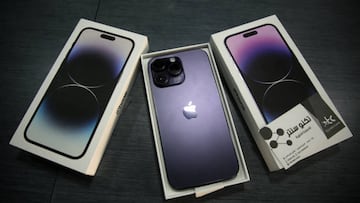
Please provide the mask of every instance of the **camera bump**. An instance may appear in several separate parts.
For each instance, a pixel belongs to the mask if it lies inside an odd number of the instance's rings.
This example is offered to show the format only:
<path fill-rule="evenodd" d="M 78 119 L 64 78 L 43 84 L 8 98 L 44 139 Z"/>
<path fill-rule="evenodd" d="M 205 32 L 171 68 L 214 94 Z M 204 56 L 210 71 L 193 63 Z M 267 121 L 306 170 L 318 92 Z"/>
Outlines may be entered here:
<path fill-rule="evenodd" d="M 167 57 L 165 58 L 155 59 L 151 64 L 151 71 L 154 84 L 159 87 L 167 87 L 181 84 L 184 81 L 185 77 L 182 64 L 180 58 L 175 56 L 171 57 Z"/>

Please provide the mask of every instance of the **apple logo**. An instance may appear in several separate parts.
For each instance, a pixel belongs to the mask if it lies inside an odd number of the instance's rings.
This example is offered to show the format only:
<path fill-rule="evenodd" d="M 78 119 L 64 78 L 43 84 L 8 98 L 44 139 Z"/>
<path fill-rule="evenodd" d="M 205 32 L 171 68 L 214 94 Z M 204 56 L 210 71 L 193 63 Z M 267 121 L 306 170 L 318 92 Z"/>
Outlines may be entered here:
<path fill-rule="evenodd" d="M 188 105 L 186 106 L 184 106 L 183 111 L 184 116 L 188 119 L 195 118 L 197 117 L 196 106 L 197 105 L 193 105 L 192 102 L 193 101 L 189 101 Z"/>

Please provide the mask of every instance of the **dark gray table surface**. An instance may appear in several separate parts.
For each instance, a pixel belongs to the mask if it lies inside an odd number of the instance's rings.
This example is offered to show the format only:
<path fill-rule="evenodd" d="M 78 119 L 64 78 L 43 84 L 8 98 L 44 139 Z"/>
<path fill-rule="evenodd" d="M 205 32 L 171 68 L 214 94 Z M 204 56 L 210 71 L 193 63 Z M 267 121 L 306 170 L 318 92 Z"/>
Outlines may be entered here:
<path fill-rule="evenodd" d="M 355 137 L 328 149 L 296 165 L 288 171 L 269 172 L 238 110 L 231 99 L 232 110 L 238 133 L 251 178 L 250 182 L 230 187 L 199 199 L 190 196 L 172 200 L 177 202 L 256 202 L 260 201 L 293 202 L 354 202 L 360 200 L 360 166 L 359 162 L 360 144 L 359 134 L 360 74 L 360 16 L 356 1 L 283 1 L 279 0 L 229 1 L 134 1 L 87 0 L 69 1 L 55 0 L 23 1 L 2 1 L 0 9 L 0 90 L 1 94 L 0 107 L 0 202 L 111 202 L 140 201 L 157 202 L 164 201 L 146 100 L 142 75 L 139 73 L 131 91 L 128 104 L 118 121 L 95 177 L 87 177 L 10 146 L 8 142 L 62 47 L 80 18 L 85 18 L 146 35 L 149 37 L 151 51 L 159 50 L 193 44 L 207 42 L 210 34 L 273 14 L 277 14 L 337 107 Z"/>

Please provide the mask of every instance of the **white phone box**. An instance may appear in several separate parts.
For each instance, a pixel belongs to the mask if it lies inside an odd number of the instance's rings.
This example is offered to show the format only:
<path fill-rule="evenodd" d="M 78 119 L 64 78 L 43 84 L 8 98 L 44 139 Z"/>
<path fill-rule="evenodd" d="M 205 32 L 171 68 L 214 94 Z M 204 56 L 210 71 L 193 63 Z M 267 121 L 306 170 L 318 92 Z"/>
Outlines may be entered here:
<path fill-rule="evenodd" d="M 324 149 L 350 138 L 352 134 L 345 123 L 324 89 L 277 17 L 273 15 L 256 21 L 213 34 L 210 41 L 220 71 L 223 75 L 238 106 L 248 125 L 254 139 L 270 171 L 275 171 L 281 169 L 287 169 L 296 163 Z M 270 81 L 268 75 L 276 75 L 271 73 L 279 69 L 265 69 L 270 62 L 268 57 L 278 57 L 280 52 L 280 62 L 285 58 L 289 59 L 285 66 L 277 61 L 276 66 L 283 67 L 287 70 L 283 76 Z M 301 95 L 305 92 L 309 95 L 297 102 L 277 117 L 273 115 L 285 104 L 289 104 L 292 99 Z M 259 99 L 254 97 L 255 87 L 265 87 Z M 259 56 L 264 57 L 260 59 L 267 62 L 260 65 L 255 61 Z M 267 72 L 261 76 L 262 71 Z M 287 57 L 283 56 L 286 51 Z M 251 37 L 253 41 L 249 43 Z M 281 89 L 282 86 L 287 88 Z"/>
<path fill-rule="evenodd" d="M 142 35 L 83 19 L 80 19 L 45 79 L 11 139 L 10 144 L 24 150 L 79 172 L 91 176 L 95 174 L 117 119 L 121 111 L 123 102 L 134 80 L 139 63 L 140 55 L 148 51 L 148 42 L 147 37 Z M 84 69 L 88 67 L 102 67 L 99 69 Z M 107 74 L 101 68 L 106 67 Z M 122 54 L 118 58 L 115 53 Z M 65 79 L 57 81 L 61 76 Z M 68 106 L 74 107 L 69 111 Z M 48 87 L 50 92 L 46 95 Z M 109 84 L 113 86 L 108 88 Z"/>

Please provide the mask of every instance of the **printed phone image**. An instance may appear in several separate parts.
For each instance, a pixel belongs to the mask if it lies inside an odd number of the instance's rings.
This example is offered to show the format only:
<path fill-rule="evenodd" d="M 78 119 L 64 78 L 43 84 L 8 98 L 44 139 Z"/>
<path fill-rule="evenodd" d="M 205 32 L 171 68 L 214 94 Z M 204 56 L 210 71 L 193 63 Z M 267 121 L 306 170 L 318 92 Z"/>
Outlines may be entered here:
<path fill-rule="evenodd" d="M 115 87 L 118 81 L 124 66 L 134 46 L 132 40 L 121 36 L 116 35 L 92 28 L 85 28 L 79 35 L 58 70 L 26 128 L 24 135 L 26 140 L 37 145 L 70 158 L 76 159 L 82 157 L 85 153 Z"/>
<path fill-rule="evenodd" d="M 236 64 L 256 102 L 266 122 L 269 123 L 281 115 L 317 92 L 298 61 L 274 25 L 266 24 L 253 29 L 232 35 L 225 39 L 225 44 Z"/>
<path fill-rule="evenodd" d="M 187 51 L 179 52 L 174 54 L 156 57 L 151 59 L 148 66 L 149 78 L 152 96 L 154 104 L 162 148 L 168 181 L 174 189 L 181 189 L 199 186 L 232 178 L 236 175 L 239 169 L 237 157 L 232 139 L 230 129 L 225 115 L 223 103 L 207 52 L 202 49 L 195 49 Z"/>

